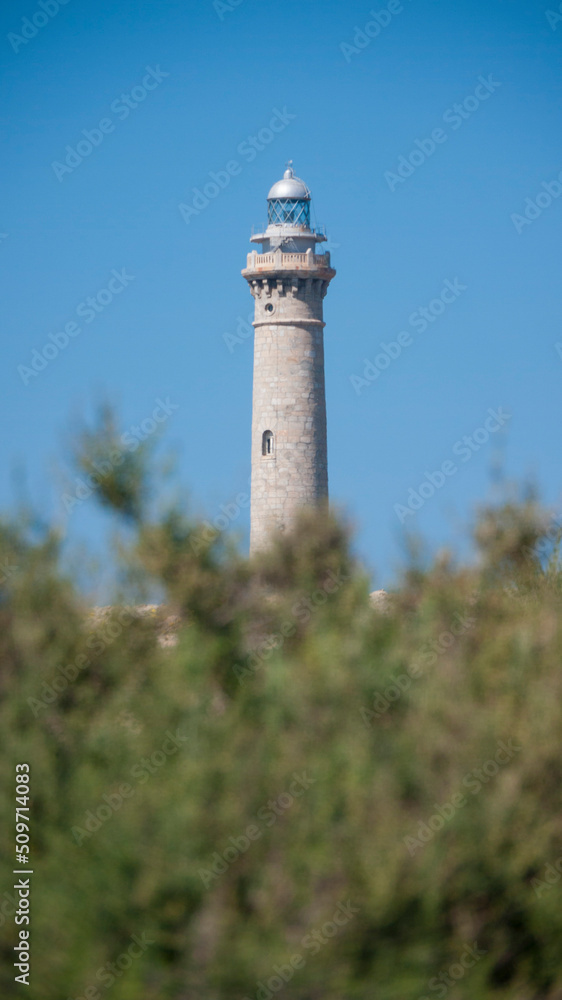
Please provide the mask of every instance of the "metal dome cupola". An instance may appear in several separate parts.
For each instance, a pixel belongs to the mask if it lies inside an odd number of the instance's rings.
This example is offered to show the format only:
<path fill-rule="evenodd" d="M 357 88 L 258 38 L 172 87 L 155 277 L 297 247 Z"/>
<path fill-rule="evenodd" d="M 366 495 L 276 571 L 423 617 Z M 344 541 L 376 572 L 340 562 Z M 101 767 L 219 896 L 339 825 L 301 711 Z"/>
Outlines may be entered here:
<path fill-rule="evenodd" d="M 286 225 L 302 227 L 310 230 L 310 206 L 311 194 L 305 183 L 299 178 L 295 176 L 292 166 L 292 161 L 290 161 L 282 179 L 274 184 L 268 195 L 268 225 Z"/>

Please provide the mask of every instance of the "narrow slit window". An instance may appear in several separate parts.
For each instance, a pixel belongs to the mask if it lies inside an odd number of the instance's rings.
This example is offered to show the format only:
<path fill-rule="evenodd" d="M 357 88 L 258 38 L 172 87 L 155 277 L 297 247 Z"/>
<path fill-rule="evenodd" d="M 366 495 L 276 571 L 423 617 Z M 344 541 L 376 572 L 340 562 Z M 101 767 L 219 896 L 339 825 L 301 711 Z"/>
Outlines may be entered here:
<path fill-rule="evenodd" d="M 272 456 L 274 449 L 274 438 L 272 430 L 265 430 L 262 436 L 262 456 Z"/>

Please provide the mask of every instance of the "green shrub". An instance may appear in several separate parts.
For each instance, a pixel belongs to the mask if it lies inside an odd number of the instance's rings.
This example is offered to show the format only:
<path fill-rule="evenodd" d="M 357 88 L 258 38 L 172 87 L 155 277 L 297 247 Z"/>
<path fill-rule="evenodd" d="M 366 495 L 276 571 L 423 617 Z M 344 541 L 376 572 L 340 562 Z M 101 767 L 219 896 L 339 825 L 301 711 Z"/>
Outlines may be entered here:
<path fill-rule="evenodd" d="M 253 562 L 243 559 L 228 540 L 208 533 L 177 509 L 157 519 L 145 513 L 151 473 L 137 464 L 131 477 L 105 482 L 99 498 L 135 527 L 125 558 L 129 595 L 104 613 L 91 614 L 68 575 L 55 534 L 39 537 L 25 521 L 2 526 L 0 560 L 6 566 L 0 599 L 0 687 L 2 835 L 2 995 L 44 1000 L 84 997 L 125 1000 L 228 1000 L 283 995 L 297 1000 L 406 1000 L 434 996 L 552 1000 L 562 995 L 562 670 L 561 578 L 555 554 L 545 563 L 548 521 L 533 500 L 482 511 L 475 533 L 481 556 L 476 569 L 458 568 L 446 561 L 407 573 L 383 611 L 371 606 L 367 577 L 349 552 L 348 529 L 328 514 L 304 514 L 294 531 Z M 30 988 L 14 986 L 13 952 L 18 930 L 13 921 L 15 765 L 24 760 L 31 765 L 32 971 Z M 129 606 L 136 594 L 162 593 L 164 605 L 142 613 Z M 81 465 L 104 456 L 102 434 L 86 440 Z"/>

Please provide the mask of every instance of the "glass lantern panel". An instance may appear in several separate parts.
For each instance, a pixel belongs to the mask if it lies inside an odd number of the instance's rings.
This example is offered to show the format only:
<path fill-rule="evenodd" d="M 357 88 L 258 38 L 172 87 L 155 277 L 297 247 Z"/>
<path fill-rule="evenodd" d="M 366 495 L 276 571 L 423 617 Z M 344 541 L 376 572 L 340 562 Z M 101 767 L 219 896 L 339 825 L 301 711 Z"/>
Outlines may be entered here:
<path fill-rule="evenodd" d="M 268 220 L 269 224 L 280 224 L 310 227 L 310 203 L 306 200 L 282 199 L 276 199 L 268 202 Z"/>

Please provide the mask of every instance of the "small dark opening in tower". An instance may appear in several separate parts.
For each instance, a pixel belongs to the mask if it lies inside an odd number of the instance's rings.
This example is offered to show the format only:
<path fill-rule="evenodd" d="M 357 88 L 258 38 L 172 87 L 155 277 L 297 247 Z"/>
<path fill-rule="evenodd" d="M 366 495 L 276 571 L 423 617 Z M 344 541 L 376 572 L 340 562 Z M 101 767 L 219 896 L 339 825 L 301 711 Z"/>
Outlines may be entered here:
<path fill-rule="evenodd" d="M 263 432 L 262 441 L 262 456 L 269 456 L 273 455 L 274 439 L 273 433 L 270 429 Z"/>
<path fill-rule="evenodd" d="M 265 310 L 270 313 L 273 312 L 273 306 L 271 303 L 267 303 L 265 307 Z"/>

